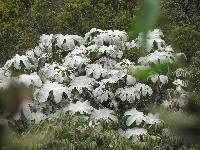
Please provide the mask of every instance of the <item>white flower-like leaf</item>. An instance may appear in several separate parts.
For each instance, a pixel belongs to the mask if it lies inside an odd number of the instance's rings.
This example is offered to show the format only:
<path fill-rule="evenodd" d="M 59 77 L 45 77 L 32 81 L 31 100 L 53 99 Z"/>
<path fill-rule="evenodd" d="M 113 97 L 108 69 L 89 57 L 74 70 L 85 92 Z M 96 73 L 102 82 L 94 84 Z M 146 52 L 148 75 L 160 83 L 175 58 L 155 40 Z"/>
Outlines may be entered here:
<path fill-rule="evenodd" d="M 31 108 L 33 105 L 33 103 L 29 101 L 25 102 L 24 102 L 22 107 L 23 113 L 26 119 L 30 121 L 35 121 L 35 124 L 37 124 L 41 121 L 45 119 L 46 119 L 46 115 L 38 111 L 36 112 L 32 112 Z"/>
<path fill-rule="evenodd" d="M 150 78 L 153 83 L 155 83 L 159 81 L 161 84 L 160 86 L 164 85 L 164 84 L 168 83 L 168 77 L 164 75 L 163 75 L 153 74 L 155 75 L 151 75 Z"/>
<path fill-rule="evenodd" d="M 66 68 L 62 66 L 61 66 L 58 64 L 57 63 L 49 64 L 46 63 L 45 65 L 41 70 L 41 71 L 43 74 L 47 79 L 61 83 L 67 79 L 66 74 Z"/>
<path fill-rule="evenodd" d="M 90 60 L 85 57 L 81 56 L 75 56 L 77 55 L 73 56 L 71 56 L 70 54 L 68 55 L 64 58 L 64 61 L 63 66 L 66 67 L 72 68 L 77 67 L 81 67 L 85 64 L 86 66 L 88 64 Z"/>
<path fill-rule="evenodd" d="M 27 74 L 23 74 L 19 76 L 18 82 L 21 83 L 22 83 L 28 87 L 32 85 L 32 86 L 37 87 L 41 87 L 42 86 L 42 82 L 39 76 L 35 73 L 28 75 Z"/>
<path fill-rule="evenodd" d="M 144 57 L 139 58 L 138 63 L 140 63 L 142 65 L 156 64 L 161 63 L 161 64 L 164 63 L 173 63 L 175 59 L 175 56 L 172 54 L 174 53 L 161 51 L 156 51 L 152 53 L 151 53 L 148 55 Z"/>
<path fill-rule="evenodd" d="M 4 67 L 6 68 L 10 68 L 13 64 L 14 68 L 17 68 L 15 69 L 20 70 L 22 67 L 23 64 L 25 67 L 25 69 L 29 69 L 33 66 L 32 65 L 27 56 L 23 55 L 21 56 L 17 54 L 13 57 L 13 58 L 7 61 Z"/>
<path fill-rule="evenodd" d="M 42 50 L 47 49 L 47 52 L 51 52 L 52 48 L 52 44 L 53 34 L 48 35 L 44 34 L 40 37 L 39 44 L 39 46 Z"/>
<path fill-rule="evenodd" d="M 188 73 L 187 72 L 187 71 L 181 68 L 178 68 L 175 72 L 174 71 L 175 75 L 177 78 L 182 77 L 186 77 Z"/>
<path fill-rule="evenodd" d="M 123 52 L 119 50 L 117 50 L 116 46 L 111 45 L 109 46 L 100 46 L 98 50 L 101 54 L 106 54 L 111 57 L 115 59 L 120 58 L 118 59 L 122 58 L 123 54 Z"/>
<path fill-rule="evenodd" d="M 94 90 L 92 92 L 94 96 L 97 100 L 101 102 L 108 101 L 109 99 L 113 99 L 114 97 L 114 93 L 113 93 L 110 91 L 106 89 L 105 84 L 101 82 L 99 87 L 98 87 Z"/>
<path fill-rule="evenodd" d="M 146 124 L 150 124 L 151 125 L 160 123 L 160 120 L 158 114 L 152 115 L 154 114 L 150 113 L 145 117 L 145 122 Z"/>
<path fill-rule="evenodd" d="M 77 42 L 79 45 L 83 45 L 84 43 L 84 39 L 81 37 L 77 35 L 66 35 L 58 34 L 54 37 L 56 40 L 56 45 L 60 48 L 65 50 L 69 49 L 67 50 L 73 50 L 75 47 Z"/>
<path fill-rule="evenodd" d="M 140 99 L 142 95 L 143 96 L 151 96 L 153 93 L 152 89 L 147 85 L 139 83 L 138 83 L 133 87 L 129 87 L 121 88 L 117 89 L 116 93 L 115 94 L 123 101 L 129 101 L 131 103 L 135 101 L 136 99 Z"/>
<path fill-rule="evenodd" d="M 156 42 L 158 49 L 162 49 L 163 46 L 165 46 L 165 41 L 161 38 L 164 36 L 162 32 L 158 29 L 154 29 L 153 31 L 148 33 L 147 38 L 147 49 L 149 50 L 153 49 L 153 45 L 155 41 Z"/>
<path fill-rule="evenodd" d="M 147 134 L 147 130 L 143 128 L 133 128 L 131 129 L 127 129 L 125 132 L 125 136 L 128 138 L 132 137 L 133 135 L 133 137 L 142 135 L 146 135 Z"/>
<path fill-rule="evenodd" d="M 94 28 L 89 31 L 91 32 L 86 33 L 85 38 L 85 40 L 89 42 L 89 44 L 92 44 L 101 45 L 101 46 L 106 44 L 107 45 L 115 45 L 121 48 L 122 47 L 124 47 L 125 43 L 127 40 L 128 39 L 127 36 L 126 32 L 117 30 L 111 31 L 113 30 L 108 30 L 104 31 L 99 29 Z M 93 36 L 94 35 L 96 36 Z"/>
<path fill-rule="evenodd" d="M 115 113 L 111 110 L 107 108 L 102 108 L 104 109 L 98 109 L 100 110 L 95 109 L 92 113 L 91 115 L 91 119 L 95 122 L 97 122 L 102 119 L 108 122 L 111 121 L 111 120 L 116 122 L 118 120 L 116 116 L 112 114 Z"/>
<path fill-rule="evenodd" d="M 126 42 L 126 45 L 125 43 L 127 50 L 129 50 L 136 47 L 136 43 L 133 39 L 131 42 Z"/>
<path fill-rule="evenodd" d="M 83 113 L 90 114 L 92 113 L 90 112 L 94 109 L 91 105 L 90 107 L 90 103 L 88 101 L 82 102 L 78 101 L 74 104 L 75 103 L 70 103 L 68 107 L 65 109 L 70 111 L 74 114 L 77 112 L 81 113 L 79 114 L 85 114 Z"/>
<path fill-rule="evenodd" d="M 46 102 L 48 98 L 51 91 L 53 91 L 54 100 L 57 104 L 58 103 L 62 100 L 62 98 L 63 93 L 68 93 L 68 92 L 67 88 L 62 85 L 63 84 L 58 84 L 57 82 L 53 82 L 47 81 L 46 83 L 42 85 L 41 89 L 39 90 L 37 98 L 40 103 L 45 102 Z"/>
<path fill-rule="evenodd" d="M 128 60 L 128 59 L 124 59 L 122 60 L 114 66 L 116 70 L 117 69 L 121 70 L 125 73 L 129 73 L 127 72 L 134 67 L 134 63 Z"/>
<path fill-rule="evenodd" d="M 136 78 L 130 75 L 127 75 L 126 82 L 127 85 L 134 85 L 136 82 Z"/>
<path fill-rule="evenodd" d="M 168 77 L 164 75 L 160 75 L 159 78 L 162 85 L 166 84 L 167 82 L 168 84 Z"/>
<path fill-rule="evenodd" d="M 153 83 L 156 83 L 159 79 L 159 75 L 157 74 L 153 74 L 155 75 L 152 75 L 149 77 Z"/>
<path fill-rule="evenodd" d="M 137 126 L 138 125 L 139 125 L 143 122 L 141 121 L 145 121 L 145 117 L 143 113 L 144 112 L 140 112 L 135 109 L 137 108 L 133 108 L 133 109 L 126 111 L 124 115 L 127 116 L 129 116 L 126 122 L 127 127 L 128 126 L 131 126 L 135 121 Z"/>
<path fill-rule="evenodd" d="M 86 73 L 88 76 L 92 74 L 92 75 L 95 79 L 99 79 L 100 77 L 104 77 L 103 78 L 107 76 L 108 74 L 108 73 L 107 69 L 104 69 L 101 65 L 95 64 L 90 64 L 88 65 L 87 65 L 86 69 Z"/>
<path fill-rule="evenodd" d="M 85 46 L 83 45 L 82 45 L 78 47 L 75 47 L 73 51 L 70 52 L 70 55 L 73 56 L 78 55 L 83 56 L 81 55 L 86 55 L 87 51 Z"/>
<path fill-rule="evenodd" d="M 74 88 L 75 89 L 81 93 L 83 92 L 83 88 L 85 88 L 90 91 L 94 90 L 93 89 L 93 83 L 94 85 L 96 81 L 95 80 L 95 79 L 87 77 L 88 76 L 81 76 L 77 77 L 74 77 L 76 78 L 72 79 L 71 83 L 69 85 L 69 89 L 71 92 Z"/>
<path fill-rule="evenodd" d="M 174 85 L 182 87 L 186 87 L 187 85 L 184 81 L 180 79 L 176 79 L 173 83 Z"/>

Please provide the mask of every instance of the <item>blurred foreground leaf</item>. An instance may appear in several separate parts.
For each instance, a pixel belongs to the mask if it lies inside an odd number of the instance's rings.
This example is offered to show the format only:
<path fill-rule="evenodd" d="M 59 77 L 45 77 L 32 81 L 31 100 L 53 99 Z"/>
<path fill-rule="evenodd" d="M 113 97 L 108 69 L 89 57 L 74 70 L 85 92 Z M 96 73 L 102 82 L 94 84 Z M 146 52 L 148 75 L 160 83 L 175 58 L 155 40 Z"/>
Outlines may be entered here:
<path fill-rule="evenodd" d="M 159 14 L 160 8 L 160 1 L 158 0 L 140 0 L 139 3 L 140 8 L 136 18 L 136 20 L 131 29 L 131 34 L 138 35 L 136 34 L 142 33 L 144 34 L 144 38 L 145 40 L 148 31 L 151 30 L 154 25 L 155 24 Z"/>
<path fill-rule="evenodd" d="M 149 66 L 144 66 L 138 67 L 129 71 L 129 74 L 135 77 L 139 80 L 143 80 L 141 81 L 147 80 L 150 75 L 153 75 L 157 73 L 167 74 L 174 66 L 173 62 L 172 64 L 167 63 L 165 64 L 153 64 Z"/>

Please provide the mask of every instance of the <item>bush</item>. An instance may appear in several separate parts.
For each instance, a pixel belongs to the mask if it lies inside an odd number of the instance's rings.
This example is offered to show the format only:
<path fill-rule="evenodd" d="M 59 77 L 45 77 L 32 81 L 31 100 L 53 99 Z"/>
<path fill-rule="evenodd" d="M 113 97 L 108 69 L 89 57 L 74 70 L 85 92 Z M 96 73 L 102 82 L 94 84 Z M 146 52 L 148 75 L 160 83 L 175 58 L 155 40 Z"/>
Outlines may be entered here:
<path fill-rule="evenodd" d="M 149 105 L 157 105 L 169 109 L 178 109 L 184 106 L 186 93 L 183 89 L 185 85 L 181 77 L 184 75 L 184 70 L 180 68 L 172 74 L 170 70 L 169 64 L 173 65 L 178 60 L 178 56 L 162 39 L 163 33 L 157 29 L 148 33 L 146 55 L 141 57 L 137 56 L 134 60 L 127 55 L 131 51 L 139 51 L 142 47 L 143 38 L 141 34 L 134 40 L 130 41 L 126 32 L 117 30 L 104 30 L 93 28 L 83 37 L 76 35 L 65 35 L 59 34 L 41 35 L 38 46 L 28 51 L 23 55 L 16 55 L 12 59 L 8 60 L 0 70 L 0 88 L 5 89 L 9 88 L 10 81 L 17 84 L 22 85 L 33 90 L 33 95 L 23 94 L 17 97 L 23 103 L 21 115 L 16 118 L 9 110 L 7 113 L 13 120 L 17 129 L 22 132 L 26 129 L 29 129 L 43 121 L 55 118 L 60 119 L 59 112 L 69 112 L 74 118 L 78 115 L 84 116 L 87 122 L 92 129 L 86 127 L 86 123 L 81 124 L 86 132 L 77 137 L 78 143 L 74 142 L 74 137 L 70 139 L 69 135 L 75 136 L 76 128 L 71 129 L 71 125 L 68 127 L 62 127 L 59 138 L 62 141 L 56 141 L 53 138 L 53 142 L 63 142 L 64 146 L 70 143 L 76 147 L 80 147 L 89 145 L 81 142 L 89 140 L 88 142 L 94 141 L 94 148 L 98 147 L 99 141 L 90 134 L 96 134 L 103 137 L 100 140 L 100 147 L 109 149 L 108 141 L 120 142 L 123 139 L 114 138 L 119 134 L 130 139 L 135 143 L 147 142 L 150 138 L 154 142 L 163 136 L 162 133 L 164 129 L 163 124 L 158 115 L 150 113 Z M 148 72 L 142 80 L 138 77 L 145 74 L 142 72 Z M 117 148 L 121 148 L 122 144 L 116 144 Z M 101 133 L 102 130 L 108 131 L 110 133 L 105 132 Z M 70 125 L 74 122 L 67 121 Z M 98 132 L 98 127 L 103 129 Z M 133 58 L 136 55 L 132 53 Z M 157 136 L 153 139 L 151 136 Z"/>

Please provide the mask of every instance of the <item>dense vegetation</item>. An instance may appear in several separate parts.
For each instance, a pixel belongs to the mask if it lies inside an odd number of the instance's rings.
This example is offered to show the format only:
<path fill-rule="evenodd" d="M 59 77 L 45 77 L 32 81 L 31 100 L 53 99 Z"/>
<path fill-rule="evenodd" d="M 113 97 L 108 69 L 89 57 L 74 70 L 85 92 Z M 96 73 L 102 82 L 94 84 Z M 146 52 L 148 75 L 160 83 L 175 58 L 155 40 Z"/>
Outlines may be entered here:
<path fill-rule="evenodd" d="M 199 0 L 172 0 L 166 1 L 162 0 L 161 3 L 161 14 L 159 22 L 159 26 L 163 31 L 166 36 L 166 38 L 167 42 L 171 43 L 175 50 L 181 52 L 185 53 L 189 62 L 191 62 L 191 58 L 195 55 L 195 52 L 199 51 L 200 47 L 200 10 L 200 4 Z"/>
<path fill-rule="evenodd" d="M 141 10 L 148 7 L 144 7 L 134 0 L 16 0 L 14 4 L 12 0 L 2 1 L 0 3 L 0 89 L 0 147 L 14 149 L 125 149 L 199 149 L 200 82 L 200 4 L 199 0 L 161 0 L 161 13 L 157 23 L 151 22 L 148 28 L 148 19 L 139 24 L 146 24 L 146 30 L 141 34 L 132 36 L 133 26 L 138 23 L 137 13 Z M 149 31 L 151 25 L 163 31 L 157 29 Z M 5 117 L 12 131 L 7 128 Z M 22 102 L 21 110 L 18 114 L 18 108 Z M 140 16 L 150 14 L 146 12 Z M 31 143 L 32 139 L 36 142 Z"/>

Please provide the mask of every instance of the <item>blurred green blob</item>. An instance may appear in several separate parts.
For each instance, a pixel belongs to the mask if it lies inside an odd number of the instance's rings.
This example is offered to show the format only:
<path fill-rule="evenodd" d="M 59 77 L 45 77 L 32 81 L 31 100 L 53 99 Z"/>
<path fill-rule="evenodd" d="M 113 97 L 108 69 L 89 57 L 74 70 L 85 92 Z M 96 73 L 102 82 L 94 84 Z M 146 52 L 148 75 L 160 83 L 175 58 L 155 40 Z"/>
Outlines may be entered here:
<path fill-rule="evenodd" d="M 148 31 L 153 27 L 156 22 L 157 19 L 159 15 L 160 9 L 160 1 L 158 0 L 140 0 L 139 3 L 140 9 L 136 18 L 136 20 L 134 24 L 133 25 L 132 29 L 132 33 L 137 35 L 137 34 L 142 32 L 144 35 L 144 39 L 146 36 Z"/>
<path fill-rule="evenodd" d="M 135 77 L 136 77 L 136 79 L 143 81 L 147 80 L 150 75 L 153 75 L 157 73 L 166 74 L 172 69 L 173 69 L 174 65 L 174 63 L 167 63 L 165 64 L 154 64 L 147 66 L 142 66 L 138 68 L 130 70 L 129 73 L 131 75 Z"/>

